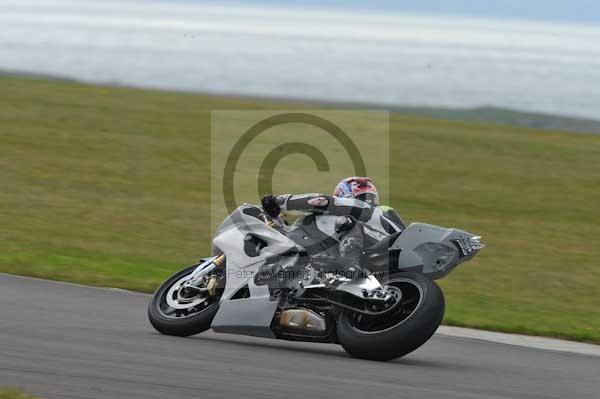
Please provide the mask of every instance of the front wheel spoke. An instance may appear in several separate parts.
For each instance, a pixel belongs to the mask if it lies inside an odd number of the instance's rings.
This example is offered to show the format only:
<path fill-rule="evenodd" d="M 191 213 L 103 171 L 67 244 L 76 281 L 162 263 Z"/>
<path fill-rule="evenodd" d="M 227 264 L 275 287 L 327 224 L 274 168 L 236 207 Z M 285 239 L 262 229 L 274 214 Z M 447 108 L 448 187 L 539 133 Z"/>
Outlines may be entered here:
<path fill-rule="evenodd" d="M 205 311 L 214 302 L 215 298 L 206 297 L 206 293 L 194 286 L 186 287 L 186 281 L 189 280 L 189 276 L 181 278 L 173 283 L 161 296 L 160 302 L 158 309 L 163 316 L 174 319 L 191 317 Z M 191 291 L 191 289 L 196 289 L 196 291 Z"/>

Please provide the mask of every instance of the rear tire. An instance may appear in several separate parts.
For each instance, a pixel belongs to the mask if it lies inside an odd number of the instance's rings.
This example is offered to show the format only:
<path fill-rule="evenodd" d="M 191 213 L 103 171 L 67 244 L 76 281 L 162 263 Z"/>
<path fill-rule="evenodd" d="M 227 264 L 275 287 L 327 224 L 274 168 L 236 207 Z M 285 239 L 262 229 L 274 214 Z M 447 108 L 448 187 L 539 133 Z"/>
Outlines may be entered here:
<path fill-rule="evenodd" d="M 401 273 L 390 276 L 384 284 L 400 286 L 404 285 L 403 294 L 413 294 L 418 291 L 421 297 L 415 308 L 411 310 L 409 305 L 410 315 L 403 319 L 399 315 L 397 324 L 393 318 L 389 325 L 380 323 L 379 327 L 368 328 L 364 327 L 375 323 L 364 323 L 355 312 L 350 311 L 340 314 L 337 325 L 337 336 L 340 343 L 349 354 L 355 357 L 372 360 L 387 361 L 403 356 L 415 350 L 429 340 L 439 326 L 443 318 L 445 307 L 445 301 L 442 291 L 434 281 L 423 275 L 416 273 Z M 403 297 L 400 302 L 405 301 L 409 303 L 409 298 Z"/>
<path fill-rule="evenodd" d="M 187 275 L 191 274 L 198 265 L 194 265 L 186 268 L 173 275 L 158 288 L 154 294 L 148 308 L 148 314 L 149 320 L 153 327 L 159 332 L 163 334 L 183 337 L 197 334 L 205 331 L 209 329 L 213 319 L 219 308 L 219 298 L 215 298 L 212 302 L 206 304 L 196 313 L 190 315 L 176 316 L 168 316 L 163 309 L 166 307 L 165 297 L 172 286 Z"/>

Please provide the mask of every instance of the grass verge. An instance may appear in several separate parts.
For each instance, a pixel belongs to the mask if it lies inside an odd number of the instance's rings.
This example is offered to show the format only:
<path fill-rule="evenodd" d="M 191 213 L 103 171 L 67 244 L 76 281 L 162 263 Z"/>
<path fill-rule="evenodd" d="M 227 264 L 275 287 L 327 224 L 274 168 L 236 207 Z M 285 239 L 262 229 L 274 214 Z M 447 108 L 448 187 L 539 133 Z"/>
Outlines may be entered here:
<path fill-rule="evenodd" d="M 210 109 L 296 109 L 301 106 L 188 94 L 105 87 L 0 76 L 0 272 L 138 290 L 150 291 L 172 272 L 208 253 L 210 237 L 208 205 Z M 457 227 L 483 235 L 488 247 L 474 260 L 440 281 L 447 298 L 446 324 L 558 337 L 600 343 L 600 206 L 600 136 L 538 131 L 517 128 L 425 119 L 391 114 L 391 162 L 391 203 L 407 220 Z M 303 167 L 277 169 L 290 183 L 287 189 L 298 192 L 332 189 L 311 186 L 305 175 L 315 167 L 307 163 Z M 383 149 L 366 121 L 349 121 L 362 124 L 369 142 L 362 149 L 365 155 L 374 157 Z"/>
<path fill-rule="evenodd" d="M 32 396 L 21 391 L 9 389 L 0 389 L 0 399 L 37 399 L 36 397 Z"/>

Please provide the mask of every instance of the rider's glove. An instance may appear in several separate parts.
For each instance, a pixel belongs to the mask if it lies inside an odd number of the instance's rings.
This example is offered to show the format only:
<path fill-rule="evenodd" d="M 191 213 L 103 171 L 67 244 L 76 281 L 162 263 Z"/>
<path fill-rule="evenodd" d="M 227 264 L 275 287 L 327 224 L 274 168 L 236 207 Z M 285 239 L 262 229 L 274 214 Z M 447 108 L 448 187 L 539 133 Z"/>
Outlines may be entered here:
<path fill-rule="evenodd" d="M 262 198 L 262 206 L 266 213 L 272 218 L 276 218 L 280 215 L 281 209 L 275 197 L 271 195 L 267 195 Z"/>

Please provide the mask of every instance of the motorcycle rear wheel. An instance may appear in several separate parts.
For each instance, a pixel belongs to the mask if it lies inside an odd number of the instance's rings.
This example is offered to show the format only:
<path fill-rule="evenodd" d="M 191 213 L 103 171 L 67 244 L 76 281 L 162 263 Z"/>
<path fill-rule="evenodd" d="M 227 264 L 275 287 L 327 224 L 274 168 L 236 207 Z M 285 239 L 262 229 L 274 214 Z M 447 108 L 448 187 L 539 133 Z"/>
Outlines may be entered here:
<path fill-rule="evenodd" d="M 443 318 L 445 307 L 445 301 L 442 291 L 434 281 L 423 275 L 416 273 L 399 273 L 391 276 L 383 284 L 393 285 L 403 291 L 399 306 L 393 307 L 389 312 L 379 316 L 366 316 L 356 312 L 349 311 L 341 314 L 337 324 L 337 334 L 338 340 L 347 353 L 355 357 L 372 360 L 387 361 L 403 356 L 415 350 L 429 340 L 439 326 Z"/>
<path fill-rule="evenodd" d="M 159 332 L 163 334 L 183 337 L 197 334 L 209 329 L 212 321 L 218 310 L 219 306 L 219 297 L 210 298 L 206 293 L 203 298 L 199 293 L 196 297 L 190 297 L 189 302 L 180 303 L 176 301 L 178 284 L 193 272 L 198 265 L 193 265 L 182 270 L 173 275 L 167 280 L 156 290 L 148 307 L 148 318 L 153 327 Z"/>

